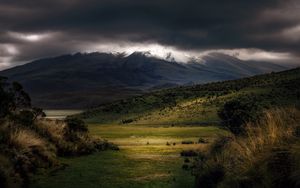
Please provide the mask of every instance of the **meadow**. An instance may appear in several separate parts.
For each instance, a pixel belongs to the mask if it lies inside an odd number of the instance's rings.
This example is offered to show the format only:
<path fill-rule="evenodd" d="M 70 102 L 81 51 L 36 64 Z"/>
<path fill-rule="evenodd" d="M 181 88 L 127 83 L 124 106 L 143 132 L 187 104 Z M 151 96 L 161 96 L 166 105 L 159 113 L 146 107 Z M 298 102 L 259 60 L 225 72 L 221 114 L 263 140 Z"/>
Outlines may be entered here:
<path fill-rule="evenodd" d="M 153 126 L 149 125 L 145 126 L 127 125 L 109 125 L 89 124 L 89 131 L 93 136 L 104 138 L 116 144 L 120 147 L 120 151 L 104 151 L 92 155 L 69 158 L 60 158 L 61 162 L 66 163 L 66 169 L 57 171 L 41 171 L 34 178 L 30 187 L 37 188 L 41 187 L 45 188 L 60 187 L 119 187 L 194 187 L 195 180 L 190 171 L 182 168 L 184 161 L 192 161 L 180 156 L 180 152 L 184 150 L 203 150 L 208 144 L 202 143 L 198 143 L 200 137 L 210 143 L 218 136 L 226 134 L 225 130 L 210 126 L 201 127 L 195 126 Z M 191 141 L 195 144 L 182 144 L 182 141 Z M 191 162 L 187 163 L 191 166 Z"/>

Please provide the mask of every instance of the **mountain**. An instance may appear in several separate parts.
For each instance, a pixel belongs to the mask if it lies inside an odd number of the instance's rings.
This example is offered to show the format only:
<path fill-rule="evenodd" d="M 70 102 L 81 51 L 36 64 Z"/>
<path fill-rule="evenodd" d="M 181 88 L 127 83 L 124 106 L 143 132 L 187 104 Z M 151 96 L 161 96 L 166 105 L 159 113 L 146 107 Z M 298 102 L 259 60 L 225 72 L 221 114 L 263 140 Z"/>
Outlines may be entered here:
<path fill-rule="evenodd" d="M 120 99 L 126 98 L 129 96 L 139 95 L 155 88 L 159 88 L 196 83 L 204 83 L 216 81 L 229 80 L 275 71 L 279 71 L 287 69 L 286 67 L 266 62 L 247 61 L 243 61 L 234 57 L 218 53 L 211 53 L 204 57 L 202 62 L 191 61 L 187 63 L 179 63 L 172 61 L 163 60 L 152 56 L 147 53 L 139 52 L 132 53 L 131 55 L 104 53 L 95 52 L 86 54 L 78 53 L 71 55 L 64 55 L 56 57 L 37 60 L 27 64 L 9 69 L 0 72 L 0 76 L 5 76 L 12 80 L 20 82 L 28 93 L 32 96 L 32 104 L 45 108 L 85 108 Z"/>

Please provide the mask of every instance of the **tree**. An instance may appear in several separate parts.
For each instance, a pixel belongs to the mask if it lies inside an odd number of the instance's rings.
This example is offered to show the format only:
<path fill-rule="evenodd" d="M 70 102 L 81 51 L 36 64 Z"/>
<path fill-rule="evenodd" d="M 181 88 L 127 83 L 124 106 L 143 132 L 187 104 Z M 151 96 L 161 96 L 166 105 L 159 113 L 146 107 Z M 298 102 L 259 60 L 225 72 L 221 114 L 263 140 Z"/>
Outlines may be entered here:
<path fill-rule="evenodd" d="M 13 99 L 12 95 L 11 95 L 7 92 L 5 88 L 7 87 L 7 78 L 3 77 L 0 77 L 0 118 L 2 118 L 9 114 L 9 112 L 12 107 L 11 107 L 13 103 Z"/>
<path fill-rule="evenodd" d="M 31 100 L 29 96 L 23 89 L 22 85 L 17 82 L 13 82 L 11 85 L 11 88 L 12 94 L 14 98 L 15 107 L 18 108 L 27 108 L 31 107 Z"/>
<path fill-rule="evenodd" d="M 38 108 L 32 108 L 33 118 L 33 120 L 35 120 L 39 117 L 46 117 L 46 115 L 43 110 L 44 109 Z"/>
<path fill-rule="evenodd" d="M 10 83 L 8 82 L 6 77 L 0 77 L 0 118 L 3 118 L 11 114 L 17 110 L 18 109 L 30 108 L 31 106 L 31 101 L 29 95 L 24 91 L 22 86 L 18 83 L 16 82 Z"/>
<path fill-rule="evenodd" d="M 18 114 L 14 115 L 13 116 L 13 121 L 27 127 L 31 127 L 33 125 L 34 121 L 34 115 L 32 111 L 30 110 L 21 110 Z"/>

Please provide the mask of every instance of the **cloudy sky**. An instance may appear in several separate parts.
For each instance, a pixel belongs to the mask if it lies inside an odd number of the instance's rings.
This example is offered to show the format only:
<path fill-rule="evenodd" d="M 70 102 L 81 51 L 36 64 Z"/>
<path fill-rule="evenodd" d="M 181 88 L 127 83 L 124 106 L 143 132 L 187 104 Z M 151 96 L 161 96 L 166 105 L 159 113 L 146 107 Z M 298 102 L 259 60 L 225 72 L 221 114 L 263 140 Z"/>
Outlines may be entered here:
<path fill-rule="evenodd" d="M 154 0 L 25 0 L 0 0 L 0 70 L 39 58 L 60 55 L 65 53 L 103 51 L 108 52 L 119 52 L 148 51 L 158 56 L 163 56 L 171 52 L 177 61 L 185 61 L 194 56 L 198 57 L 213 51 L 223 52 L 244 59 L 265 60 L 282 63 L 299 63 L 300 51 L 300 0 L 294 0 Z"/>

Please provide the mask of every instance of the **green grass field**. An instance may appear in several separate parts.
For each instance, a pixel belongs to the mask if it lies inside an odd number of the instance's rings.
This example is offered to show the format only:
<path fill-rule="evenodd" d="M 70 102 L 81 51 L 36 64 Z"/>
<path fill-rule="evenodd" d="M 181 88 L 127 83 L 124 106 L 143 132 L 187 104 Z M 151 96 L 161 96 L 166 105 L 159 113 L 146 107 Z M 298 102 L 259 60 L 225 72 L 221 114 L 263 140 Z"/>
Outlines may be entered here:
<path fill-rule="evenodd" d="M 90 133 L 95 136 L 99 136 L 117 144 L 120 146 L 120 151 L 106 151 L 87 156 L 68 158 L 60 158 L 62 162 L 68 165 L 65 169 L 54 172 L 48 171 L 41 172 L 33 178 L 33 182 L 30 187 L 37 188 L 47 188 L 62 187 L 66 188 L 93 187 L 179 187 L 193 187 L 194 183 L 194 178 L 189 171 L 181 169 L 185 158 L 179 156 L 182 150 L 200 150 L 205 148 L 206 144 L 191 144 L 185 145 L 180 143 L 185 140 L 197 142 L 200 137 L 212 141 L 218 134 L 226 134 L 226 131 L 215 127 L 208 127 L 171 126 L 167 127 L 159 126 L 112 125 L 98 125 L 94 124 L 89 126 Z"/>

